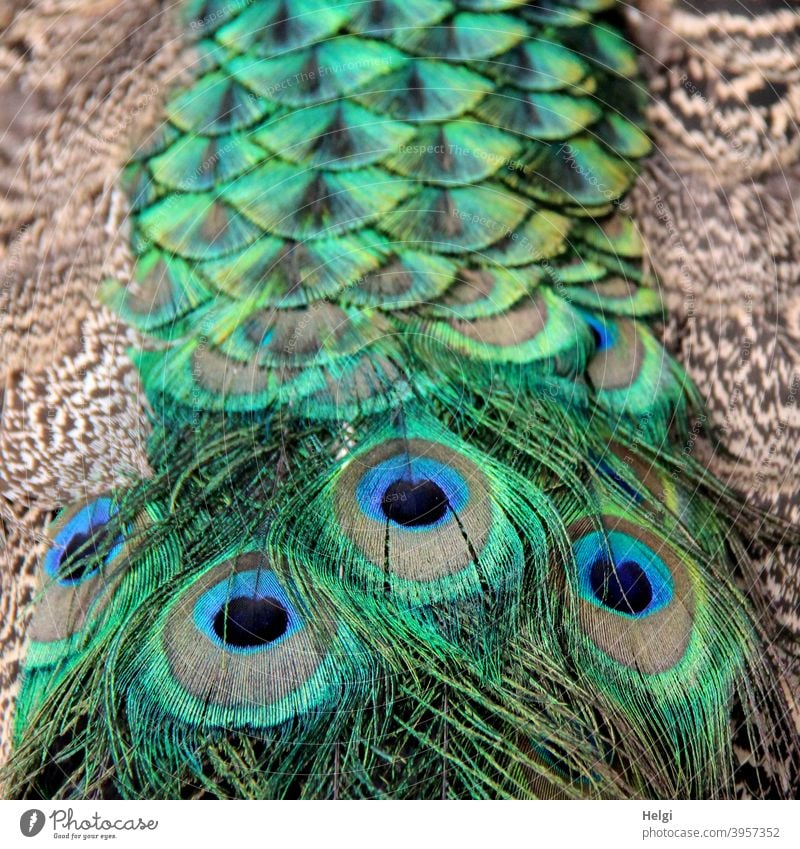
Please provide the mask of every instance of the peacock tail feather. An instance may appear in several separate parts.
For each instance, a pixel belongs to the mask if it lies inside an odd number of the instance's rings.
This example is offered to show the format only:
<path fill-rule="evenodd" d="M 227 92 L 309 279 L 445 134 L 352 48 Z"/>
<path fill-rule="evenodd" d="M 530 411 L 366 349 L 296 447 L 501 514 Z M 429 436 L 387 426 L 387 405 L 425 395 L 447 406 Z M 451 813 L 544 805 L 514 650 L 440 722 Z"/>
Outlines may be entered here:
<path fill-rule="evenodd" d="M 13 794 L 55 797 L 295 797 L 370 798 L 731 796 L 741 776 L 730 724 L 758 750 L 767 750 L 785 723 L 786 697 L 772 678 L 761 630 L 734 577 L 747 554 L 730 521 L 738 504 L 684 452 L 698 395 L 654 332 L 663 310 L 625 199 L 648 150 L 636 56 L 615 27 L 613 0 L 369 0 L 185 0 L 180 11 L 196 52 L 195 80 L 165 100 L 163 126 L 133 153 L 120 178 L 129 198 L 134 275 L 105 284 L 104 300 L 146 340 L 131 352 L 152 406 L 151 477 L 65 508 L 50 529 L 18 704 L 14 756 L 4 779 Z M 797 774 L 792 760 L 764 780 L 785 796 Z"/>

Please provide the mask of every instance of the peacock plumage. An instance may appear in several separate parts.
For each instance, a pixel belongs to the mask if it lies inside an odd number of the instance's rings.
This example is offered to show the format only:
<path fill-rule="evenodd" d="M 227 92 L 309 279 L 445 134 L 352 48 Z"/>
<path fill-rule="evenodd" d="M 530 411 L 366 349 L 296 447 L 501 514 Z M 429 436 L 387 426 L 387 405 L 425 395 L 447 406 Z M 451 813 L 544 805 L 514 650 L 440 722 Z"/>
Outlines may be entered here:
<path fill-rule="evenodd" d="M 627 196 L 650 149 L 636 54 L 620 33 L 615 0 L 183 0 L 179 37 L 193 52 L 189 69 L 160 101 L 161 119 L 137 140 L 119 176 L 132 268 L 102 282 L 103 321 L 116 313 L 144 394 L 150 431 L 145 456 L 61 509 L 49 528 L 15 707 L 13 752 L 2 778 L 9 795 L 57 797 L 545 798 L 790 796 L 797 786 L 796 694 L 786 687 L 746 586 L 748 528 L 760 520 L 691 457 L 700 394 L 656 335 L 664 313 Z"/>
<path fill-rule="evenodd" d="M 764 0 L 742 4 L 706 3 L 694 8 L 689 3 L 654 0 L 631 14 L 631 30 L 650 60 L 644 65 L 653 93 L 647 113 L 657 152 L 648 163 L 631 199 L 664 293 L 669 326 L 665 337 L 690 376 L 703 385 L 706 414 L 718 438 L 714 442 L 698 439 L 697 452 L 716 475 L 757 507 L 796 524 L 800 519 L 800 488 L 796 471 L 800 417 L 796 402 L 800 380 L 800 295 L 796 262 L 800 224 L 796 203 L 800 173 L 800 147 L 797 136 L 800 83 L 795 57 L 800 43 L 800 6 L 780 0 Z M 778 537 L 754 540 L 749 582 L 756 590 L 775 650 L 782 656 L 795 692 L 800 684 L 800 553 L 795 539 Z"/>

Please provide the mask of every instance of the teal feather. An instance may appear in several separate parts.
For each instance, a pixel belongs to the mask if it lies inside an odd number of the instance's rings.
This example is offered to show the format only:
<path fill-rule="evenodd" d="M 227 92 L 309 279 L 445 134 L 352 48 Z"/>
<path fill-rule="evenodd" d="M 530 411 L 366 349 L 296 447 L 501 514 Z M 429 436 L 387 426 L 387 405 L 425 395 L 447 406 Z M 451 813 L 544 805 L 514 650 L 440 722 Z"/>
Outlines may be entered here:
<path fill-rule="evenodd" d="M 372 110 L 402 121 L 424 122 L 431 121 L 440 122 L 461 117 L 478 104 L 492 88 L 490 81 L 477 73 L 459 65 L 451 64 L 434 59 L 416 59 L 405 61 L 397 70 L 382 77 L 379 86 L 355 94 L 354 99 Z"/>
<path fill-rule="evenodd" d="M 144 237 L 170 253 L 190 259 L 211 259 L 250 244 L 261 234 L 260 230 L 231 206 L 206 194 L 196 193 L 164 198 L 142 212 L 138 223 Z"/>
<path fill-rule="evenodd" d="M 210 136 L 224 135 L 232 131 L 245 129 L 267 116 L 274 107 L 266 99 L 255 97 L 234 79 L 220 69 L 203 77 L 194 87 L 179 95 L 166 106 L 166 113 L 175 127 L 184 132 L 196 132 Z"/>
<path fill-rule="evenodd" d="M 267 157 L 263 148 L 249 141 L 244 136 L 232 135 L 211 137 L 195 136 L 184 137 L 177 141 L 164 152 L 150 161 L 150 168 L 156 182 L 169 189 L 191 192 L 208 190 L 218 183 L 234 178 L 251 169 Z"/>
<path fill-rule="evenodd" d="M 389 120 L 352 102 L 344 101 L 313 106 L 299 111 L 285 113 L 268 122 L 254 133 L 253 138 L 271 152 L 293 163 L 318 166 L 331 170 L 347 170 L 374 164 L 382 161 L 415 135 L 414 127 L 398 121 Z"/>
<path fill-rule="evenodd" d="M 15 753 L 2 779 L 13 796 L 403 798 L 731 796 L 739 780 L 731 734 L 732 704 L 741 705 L 753 745 L 770 747 L 762 717 L 784 710 L 756 618 L 735 584 L 735 558 L 745 556 L 731 517 L 739 507 L 682 452 L 698 395 L 650 327 L 664 316 L 658 293 L 643 267 L 641 239 L 621 204 L 650 145 L 642 129 L 634 53 L 605 15 L 614 0 L 372 0 L 365 2 L 186 0 L 180 12 L 197 41 L 197 77 L 164 103 L 164 125 L 141 144 L 121 178 L 131 203 L 134 274 L 104 287 L 105 301 L 149 339 L 132 353 L 155 414 L 149 453 L 154 475 L 94 504 L 70 506 L 52 527 L 17 713 Z"/>
<path fill-rule="evenodd" d="M 589 68 L 579 55 L 560 44 L 530 35 L 528 39 L 493 61 L 479 65 L 481 72 L 495 79 L 499 85 L 510 84 L 523 91 L 557 91 L 581 83 L 589 72 Z"/>
<path fill-rule="evenodd" d="M 513 16 L 501 14 L 487 15 L 461 12 L 456 14 L 444 24 L 427 27 L 409 27 L 394 33 L 391 39 L 394 44 L 412 55 L 435 56 L 451 61 L 459 62 L 486 59 L 509 50 L 527 37 L 527 28 L 524 22 Z"/>
<path fill-rule="evenodd" d="M 347 5 L 338 6 L 322 0 L 288 0 L 282 3 L 260 3 L 252 4 L 230 22 L 219 28 L 215 36 L 220 44 L 239 52 L 253 50 L 255 55 L 269 57 L 313 44 L 334 34 L 349 17 Z"/>
<path fill-rule="evenodd" d="M 368 273 L 378 270 L 388 253 L 387 241 L 376 232 L 363 232 L 300 242 L 267 235 L 245 248 L 201 264 L 199 270 L 203 277 L 211 282 L 218 291 L 236 300 L 251 298 L 261 307 L 292 307 L 340 294 L 343 298 L 352 288 L 360 284 Z"/>

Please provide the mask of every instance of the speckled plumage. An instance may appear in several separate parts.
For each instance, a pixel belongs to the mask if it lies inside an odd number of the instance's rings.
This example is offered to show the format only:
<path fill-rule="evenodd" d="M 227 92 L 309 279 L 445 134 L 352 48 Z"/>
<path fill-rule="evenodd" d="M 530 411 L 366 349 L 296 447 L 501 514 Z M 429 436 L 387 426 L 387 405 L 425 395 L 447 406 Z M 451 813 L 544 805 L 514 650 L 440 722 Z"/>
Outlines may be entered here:
<path fill-rule="evenodd" d="M 0 363 L 0 387 L 3 396 L 0 450 L 0 487 L 6 496 L 31 500 L 48 509 L 89 491 L 96 492 L 148 470 L 143 443 L 149 430 L 145 401 L 125 350 L 137 337 L 97 301 L 97 289 L 108 274 L 129 274 L 131 260 L 126 239 L 127 202 L 116 184 L 119 169 L 158 111 L 157 92 L 180 74 L 178 46 L 169 40 L 168 17 L 161 19 L 158 2 L 134 7 L 93 0 L 78 2 L 47 1 L 8 7 L 0 36 L 0 73 L 4 94 L 0 122 L 3 198 L 0 204 Z"/>
<path fill-rule="evenodd" d="M 154 90 L 177 73 L 171 59 L 157 57 L 155 48 L 170 49 L 156 18 L 142 31 L 132 22 L 138 18 L 137 10 L 99 1 L 5 2 L 0 11 L 0 494 L 3 500 L 2 585 L 4 605 L 0 681 L 0 763 L 8 754 L 19 667 L 42 538 L 50 512 L 70 500 L 149 473 L 143 442 L 149 430 L 144 399 L 125 349 L 137 337 L 94 297 L 108 267 L 123 273 L 130 262 L 125 236 L 126 201 L 114 187 L 117 171 L 128 155 L 132 122 L 136 132 L 146 133 L 147 113 L 155 109 Z"/>
<path fill-rule="evenodd" d="M 670 317 L 664 338 L 702 389 L 708 413 L 691 447 L 716 474 L 760 509 L 793 523 L 800 521 L 800 313 L 800 217 L 797 205 L 800 171 L 797 129 L 800 112 L 800 73 L 796 61 L 800 32 L 800 8 L 784 1 L 698 4 L 657 0 L 640 4 L 628 17 L 648 60 L 645 64 L 653 94 L 649 110 L 657 152 L 646 167 L 633 198 L 655 271 L 662 281 Z M 796 693 L 800 684 L 800 614 L 797 607 L 800 578 L 800 550 L 787 530 L 756 536 L 752 544 L 756 565 L 744 579 L 749 591 L 759 599 Z"/>

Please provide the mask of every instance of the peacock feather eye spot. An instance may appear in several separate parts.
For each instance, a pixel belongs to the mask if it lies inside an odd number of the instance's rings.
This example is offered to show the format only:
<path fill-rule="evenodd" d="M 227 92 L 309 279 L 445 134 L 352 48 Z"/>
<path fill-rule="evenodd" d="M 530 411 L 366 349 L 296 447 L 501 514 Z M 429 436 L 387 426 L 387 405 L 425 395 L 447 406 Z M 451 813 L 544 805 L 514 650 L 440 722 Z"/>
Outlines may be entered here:
<path fill-rule="evenodd" d="M 628 617 L 639 618 L 652 615 L 670 603 L 674 595 L 674 585 L 671 573 L 659 554 L 645 541 L 622 531 L 614 530 L 604 533 L 595 531 L 582 535 L 572 545 L 578 568 L 579 591 L 584 599 L 612 613 Z"/>
<path fill-rule="evenodd" d="M 403 526 L 419 527 L 435 524 L 445 517 L 449 508 L 449 501 L 446 494 L 438 484 L 429 479 L 415 481 L 400 478 L 391 483 L 384 492 L 381 501 L 381 508 L 387 519 Z"/>
<path fill-rule="evenodd" d="M 304 627 L 299 613 L 279 580 L 270 570 L 260 567 L 236 572 L 211 586 L 199 596 L 194 606 L 194 621 L 197 628 L 219 648 L 233 654 L 246 654 L 271 650 L 282 644 Z M 255 558 L 245 555 L 244 562 L 258 562 Z"/>
<path fill-rule="evenodd" d="M 424 534 L 453 526 L 456 517 L 464 512 L 470 500 L 469 484 L 455 456 L 451 463 L 447 456 L 447 462 L 421 452 L 432 450 L 427 443 L 413 446 L 416 450 L 408 451 L 408 444 L 393 440 L 381 450 L 381 460 L 365 468 L 358 463 L 351 468 L 357 482 L 354 487 L 357 505 L 362 515 L 386 528 L 387 522 L 390 533 Z M 396 447 L 403 449 L 397 452 L 391 450 Z"/>
<path fill-rule="evenodd" d="M 589 584 L 596 599 L 606 606 L 620 613 L 638 615 L 647 610 L 653 599 L 653 589 L 651 583 L 644 570 L 636 562 L 629 560 L 616 564 L 612 563 L 608 557 L 603 556 L 594 561 L 589 573 Z"/>
<path fill-rule="evenodd" d="M 66 522 L 56 535 L 51 548 L 45 556 L 45 571 L 63 584 L 77 584 L 93 576 L 99 571 L 101 564 L 110 562 L 119 552 L 125 540 L 118 532 L 114 537 L 108 524 L 118 511 L 109 498 L 101 498 L 80 510 Z"/>
<path fill-rule="evenodd" d="M 279 600 L 270 596 L 261 598 L 245 597 L 232 598 L 219 610 L 214 618 L 213 625 L 214 632 L 221 641 L 229 646 L 242 649 L 259 647 L 274 642 L 284 636 L 289 628 L 289 613 Z"/>
<path fill-rule="evenodd" d="M 83 580 L 96 572 L 98 568 L 98 555 L 109 548 L 110 534 L 106 526 L 93 527 L 86 533 L 77 532 L 69 541 L 62 551 L 59 558 L 59 577 L 62 581 L 77 582 Z M 111 547 L 122 544 L 122 537 L 117 537 Z"/>

